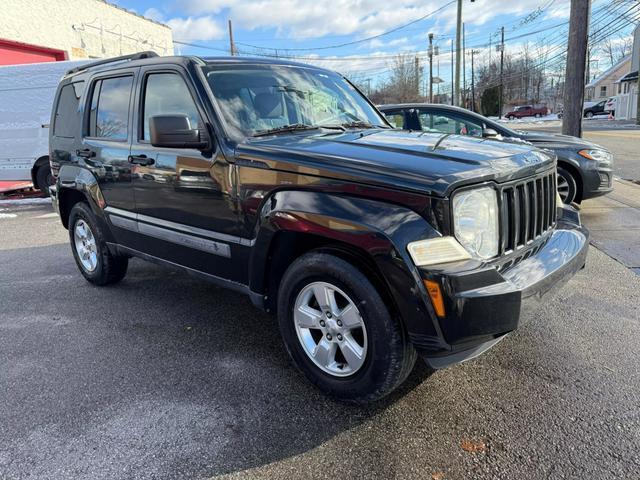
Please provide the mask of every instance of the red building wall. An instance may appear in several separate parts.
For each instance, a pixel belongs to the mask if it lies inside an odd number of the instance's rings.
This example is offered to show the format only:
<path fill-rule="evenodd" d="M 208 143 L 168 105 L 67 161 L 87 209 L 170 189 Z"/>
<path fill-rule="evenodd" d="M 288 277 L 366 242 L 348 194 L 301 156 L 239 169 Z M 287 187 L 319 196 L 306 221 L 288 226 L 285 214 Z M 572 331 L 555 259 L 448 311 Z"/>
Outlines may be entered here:
<path fill-rule="evenodd" d="M 58 61 L 67 60 L 66 53 L 61 50 L 51 49 L 46 47 L 36 46 L 8 40 L 0 39 L 0 65 L 9 65 Z"/>

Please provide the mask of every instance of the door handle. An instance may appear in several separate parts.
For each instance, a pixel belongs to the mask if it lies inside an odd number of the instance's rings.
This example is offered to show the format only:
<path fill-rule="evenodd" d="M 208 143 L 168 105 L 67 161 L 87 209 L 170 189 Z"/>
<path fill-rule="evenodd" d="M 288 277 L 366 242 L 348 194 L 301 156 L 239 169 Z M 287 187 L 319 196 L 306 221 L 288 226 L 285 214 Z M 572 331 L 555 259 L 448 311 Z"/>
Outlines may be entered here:
<path fill-rule="evenodd" d="M 147 156 L 143 154 L 141 155 L 130 155 L 128 158 L 129 163 L 133 164 L 137 164 L 142 166 L 146 166 L 153 165 L 154 163 L 154 159 L 152 158 L 147 157 Z"/>
<path fill-rule="evenodd" d="M 83 158 L 91 158 L 96 156 L 96 152 L 91 150 L 87 148 L 87 149 L 80 150 L 76 150 L 76 155 Z"/>

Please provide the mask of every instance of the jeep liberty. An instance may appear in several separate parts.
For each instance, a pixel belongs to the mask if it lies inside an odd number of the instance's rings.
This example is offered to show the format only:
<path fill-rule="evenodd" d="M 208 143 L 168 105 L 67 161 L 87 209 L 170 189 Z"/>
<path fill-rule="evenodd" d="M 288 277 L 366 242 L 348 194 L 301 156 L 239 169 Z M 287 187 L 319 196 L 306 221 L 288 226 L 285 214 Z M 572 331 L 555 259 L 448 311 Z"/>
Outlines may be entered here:
<path fill-rule="evenodd" d="M 285 346 L 295 365 L 324 393 L 344 401 L 369 402 L 389 394 L 405 380 L 419 355 L 435 370 L 478 356 L 517 328 L 527 299 L 557 288 L 585 265 L 589 237 L 574 209 L 557 200 L 555 156 L 528 146 L 446 134 L 401 131 L 391 128 L 384 117 L 354 85 L 336 72 L 286 61 L 245 58 L 160 57 L 147 52 L 84 65 L 68 71 L 58 87 L 51 120 L 50 161 L 56 180 L 50 195 L 64 227 L 68 229 L 72 252 L 81 274 L 94 285 L 109 285 L 124 279 L 130 256 L 178 268 L 249 296 L 255 306 L 276 314 Z"/>

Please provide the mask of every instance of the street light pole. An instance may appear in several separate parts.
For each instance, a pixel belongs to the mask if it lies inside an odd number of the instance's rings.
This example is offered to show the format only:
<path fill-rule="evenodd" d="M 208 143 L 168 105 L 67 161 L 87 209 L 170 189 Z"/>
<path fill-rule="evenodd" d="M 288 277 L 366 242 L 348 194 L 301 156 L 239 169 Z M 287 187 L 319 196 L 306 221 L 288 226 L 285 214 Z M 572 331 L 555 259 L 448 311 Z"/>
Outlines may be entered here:
<path fill-rule="evenodd" d="M 504 25 L 501 29 L 500 60 L 500 78 L 499 101 L 499 119 L 503 118 L 502 117 L 503 103 L 503 92 L 504 86 L 503 77 L 504 55 Z"/>

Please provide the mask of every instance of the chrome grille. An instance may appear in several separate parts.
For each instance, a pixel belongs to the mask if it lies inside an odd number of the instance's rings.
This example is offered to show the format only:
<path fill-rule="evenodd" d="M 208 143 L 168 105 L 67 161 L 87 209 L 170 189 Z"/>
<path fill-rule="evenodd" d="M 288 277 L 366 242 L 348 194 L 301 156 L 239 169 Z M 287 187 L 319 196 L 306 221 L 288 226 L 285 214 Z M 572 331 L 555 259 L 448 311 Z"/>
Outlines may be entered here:
<path fill-rule="evenodd" d="M 503 186 L 500 191 L 500 254 L 507 254 L 532 242 L 554 227 L 556 222 L 556 172 L 551 172 L 533 178 Z"/>

